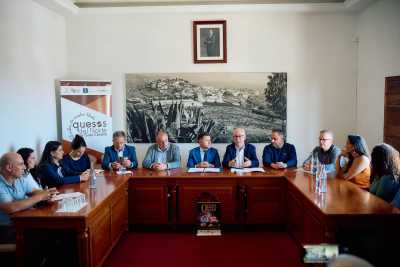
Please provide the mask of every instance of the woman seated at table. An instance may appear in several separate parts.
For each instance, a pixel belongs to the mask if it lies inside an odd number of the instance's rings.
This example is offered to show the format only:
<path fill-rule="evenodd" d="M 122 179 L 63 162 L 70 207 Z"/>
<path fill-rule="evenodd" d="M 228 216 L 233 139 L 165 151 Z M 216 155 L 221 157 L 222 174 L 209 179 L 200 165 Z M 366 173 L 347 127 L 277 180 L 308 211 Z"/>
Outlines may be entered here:
<path fill-rule="evenodd" d="M 355 184 L 364 189 L 368 189 L 370 184 L 370 157 L 367 145 L 363 137 L 356 135 L 348 135 L 348 137 L 345 148 L 342 151 L 336 162 L 336 169 L 339 177 L 349 181 Z"/>
<path fill-rule="evenodd" d="M 56 186 L 60 186 L 64 184 L 78 183 L 82 181 L 87 181 L 89 178 L 89 172 L 86 171 L 79 175 L 77 175 L 67 167 L 63 166 L 62 160 L 64 155 L 64 151 L 63 150 L 60 142 L 56 141 L 49 141 L 46 145 L 44 150 L 42 156 L 39 166 L 39 176 L 41 180 L 43 186 L 53 187 Z"/>
<path fill-rule="evenodd" d="M 383 199 L 388 202 L 391 202 L 394 198 L 396 194 L 399 189 L 399 179 L 400 171 L 399 152 L 391 146 L 387 144 L 381 144 L 374 147 L 371 154 L 371 183 L 370 192 L 375 195 Z"/>
<path fill-rule="evenodd" d="M 36 156 L 33 149 L 29 148 L 20 148 L 16 153 L 20 154 L 24 162 L 25 168 L 25 170 L 22 178 L 25 179 L 28 184 L 29 184 L 30 188 L 37 189 L 41 189 L 40 182 L 37 178 L 37 174 L 36 165 L 37 161 Z"/>
<path fill-rule="evenodd" d="M 71 151 L 69 154 L 65 155 L 62 161 L 63 166 L 68 169 L 72 171 L 74 173 L 79 175 L 84 172 L 90 169 L 91 165 L 91 162 L 89 156 L 85 153 L 87 145 L 83 137 L 79 135 L 75 135 L 75 136 L 71 143 Z"/>

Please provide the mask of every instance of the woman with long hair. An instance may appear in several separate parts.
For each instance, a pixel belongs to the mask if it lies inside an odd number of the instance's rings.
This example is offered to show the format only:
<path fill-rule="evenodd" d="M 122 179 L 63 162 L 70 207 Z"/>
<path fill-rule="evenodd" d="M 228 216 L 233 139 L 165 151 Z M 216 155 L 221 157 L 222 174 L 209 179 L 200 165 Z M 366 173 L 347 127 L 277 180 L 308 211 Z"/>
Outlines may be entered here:
<path fill-rule="evenodd" d="M 41 189 L 40 185 L 40 181 L 35 178 L 37 178 L 36 171 L 36 165 L 37 161 L 35 153 L 33 149 L 29 148 L 20 148 L 16 153 L 20 154 L 24 162 L 25 168 L 25 172 L 22 178 L 26 180 L 30 185 L 32 188 L 37 189 Z"/>
<path fill-rule="evenodd" d="M 370 184 L 370 156 L 368 148 L 366 143 L 363 137 L 358 135 L 348 135 L 348 136 L 345 148 L 342 151 L 336 162 L 336 168 L 338 176 L 355 184 L 364 189 L 368 189 Z"/>
<path fill-rule="evenodd" d="M 388 202 L 391 202 L 399 189 L 399 179 L 400 171 L 399 152 L 391 146 L 387 144 L 383 143 L 374 147 L 371 154 L 371 183 L 370 192 L 375 195 L 383 199 Z"/>
<path fill-rule="evenodd" d="M 49 141 L 45 146 L 39 166 L 39 176 L 41 180 L 43 186 L 53 187 L 63 185 L 63 184 L 78 183 L 82 181 L 87 181 L 89 178 L 89 173 L 85 172 L 77 176 L 74 172 L 63 166 L 62 161 L 64 154 L 64 152 L 60 142 L 56 141 Z"/>

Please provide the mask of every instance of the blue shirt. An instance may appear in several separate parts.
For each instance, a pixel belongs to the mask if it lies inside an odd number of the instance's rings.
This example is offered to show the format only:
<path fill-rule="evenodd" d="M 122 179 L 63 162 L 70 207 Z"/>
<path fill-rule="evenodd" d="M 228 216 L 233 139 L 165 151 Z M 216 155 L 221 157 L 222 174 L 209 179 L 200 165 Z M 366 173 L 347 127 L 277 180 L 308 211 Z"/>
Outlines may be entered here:
<path fill-rule="evenodd" d="M 400 187 L 399 183 L 396 180 L 393 176 L 389 175 L 382 176 L 384 177 L 374 179 L 370 187 L 370 193 L 371 193 L 383 199 L 388 202 L 391 202 L 395 196 Z"/>
<path fill-rule="evenodd" d="M 331 145 L 331 147 L 326 151 L 325 151 L 319 146 L 315 147 L 309 156 L 304 162 L 303 165 L 307 164 L 305 163 L 310 163 L 313 156 L 318 157 L 318 161 L 323 164 L 325 165 L 325 171 L 329 173 L 330 172 L 334 172 L 336 169 L 336 161 L 340 154 L 341 154 L 341 150 L 337 147 L 335 145 Z"/>
<path fill-rule="evenodd" d="M 219 154 L 217 149 L 211 147 L 211 148 L 207 149 L 206 156 L 205 160 L 204 160 L 204 156 L 205 152 L 199 147 L 197 147 L 191 150 L 190 149 L 187 165 L 188 168 L 193 168 L 197 164 L 203 161 L 206 161 L 211 164 L 215 166 L 215 168 L 217 168 L 221 167 L 221 164 Z"/>
<path fill-rule="evenodd" d="M 27 180 L 23 178 L 19 178 L 14 180 L 13 184 L 8 183 L 2 175 L 0 175 L 0 203 L 10 203 L 10 202 L 22 200 L 27 198 L 27 194 L 31 193 L 35 190 Z M 0 225 L 4 225 L 9 226 L 11 223 L 10 218 L 8 214 L 1 210 L 0 211 Z"/>
<path fill-rule="evenodd" d="M 36 180 L 35 180 L 30 172 L 29 172 L 25 174 L 21 177 L 21 179 L 25 179 L 26 183 L 28 183 L 31 188 L 36 189 L 41 189 L 41 187 Z"/>
<path fill-rule="evenodd" d="M 69 154 L 67 155 L 65 155 L 62 161 L 63 165 L 63 166 L 67 168 L 73 172 L 77 175 L 78 175 L 90 168 L 90 160 L 88 155 L 87 154 L 83 154 L 78 160 L 74 160 Z"/>
<path fill-rule="evenodd" d="M 392 201 L 392 205 L 396 206 L 394 207 L 400 208 L 400 189 L 399 189 L 394 197 Z"/>
<path fill-rule="evenodd" d="M 276 148 L 271 144 L 264 147 L 263 154 L 263 162 L 264 166 L 269 166 L 273 163 L 282 162 L 287 164 L 287 167 L 296 167 L 297 165 L 297 156 L 295 148 L 292 144 L 287 143 L 283 143 L 285 144 L 280 148 Z"/>

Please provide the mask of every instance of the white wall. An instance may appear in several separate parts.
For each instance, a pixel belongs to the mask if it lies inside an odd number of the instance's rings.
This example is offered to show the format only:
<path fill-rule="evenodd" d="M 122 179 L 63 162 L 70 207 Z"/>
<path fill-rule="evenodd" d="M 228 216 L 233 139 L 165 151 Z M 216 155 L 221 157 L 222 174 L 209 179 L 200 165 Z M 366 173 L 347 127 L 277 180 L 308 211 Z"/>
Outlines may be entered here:
<path fill-rule="evenodd" d="M 358 104 L 357 117 L 357 128 L 359 133 L 364 135 L 370 147 L 383 141 L 384 103 L 385 77 L 400 75 L 400 1 L 396 0 L 382 0 L 376 2 L 363 12 L 360 15 L 357 22 L 357 29 L 359 38 L 358 69 L 358 95 L 357 100 Z"/>
<path fill-rule="evenodd" d="M 300 160 L 304 159 L 306 155 L 317 142 L 318 131 L 322 128 L 334 129 L 339 145 L 344 143 L 346 134 L 355 131 L 355 97 L 357 58 L 356 44 L 354 43 L 355 23 L 354 14 L 332 13 L 315 14 L 311 13 L 279 12 L 265 11 L 261 12 L 201 13 L 186 13 L 172 12 L 142 13 L 136 12 L 116 14 L 102 10 L 100 14 L 81 14 L 67 18 L 68 64 L 68 79 L 110 79 L 113 83 L 113 118 L 114 130 L 125 129 L 125 89 L 124 74 L 129 73 L 166 72 L 288 72 L 288 141 L 296 145 Z M 226 19 L 228 38 L 228 64 L 207 64 L 197 65 L 192 63 L 191 21 L 199 19 Z M 193 145 L 182 144 L 183 162 L 186 162 L 187 152 Z M 137 145 L 140 162 L 148 145 Z M 258 153 L 261 157 L 263 144 L 258 146 Z M 221 154 L 226 145 L 219 145 Z"/>
<path fill-rule="evenodd" d="M 66 74 L 66 40 L 65 19 L 61 16 L 52 12 L 36 3 L 28 0 L 0 1 L 0 91 L 1 95 L 0 102 L 0 154 L 10 150 L 16 150 L 24 145 L 41 151 L 46 141 L 57 138 L 56 103 L 54 80 Z"/>

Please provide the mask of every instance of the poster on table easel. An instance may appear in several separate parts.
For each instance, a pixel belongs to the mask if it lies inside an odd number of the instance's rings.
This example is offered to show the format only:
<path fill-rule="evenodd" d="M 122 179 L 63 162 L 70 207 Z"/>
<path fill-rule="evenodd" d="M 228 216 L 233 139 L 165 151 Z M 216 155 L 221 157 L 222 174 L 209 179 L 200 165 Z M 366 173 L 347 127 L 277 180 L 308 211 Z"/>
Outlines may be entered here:
<path fill-rule="evenodd" d="M 76 134 L 83 136 L 86 142 L 88 150 L 94 154 L 98 154 L 103 153 L 106 146 L 109 146 L 112 140 L 112 115 L 111 104 L 112 92 L 111 81 L 96 81 L 74 80 L 60 80 L 60 86 L 61 108 L 62 129 L 63 147 L 69 147 L 70 142 L 72 141 Z"/>

